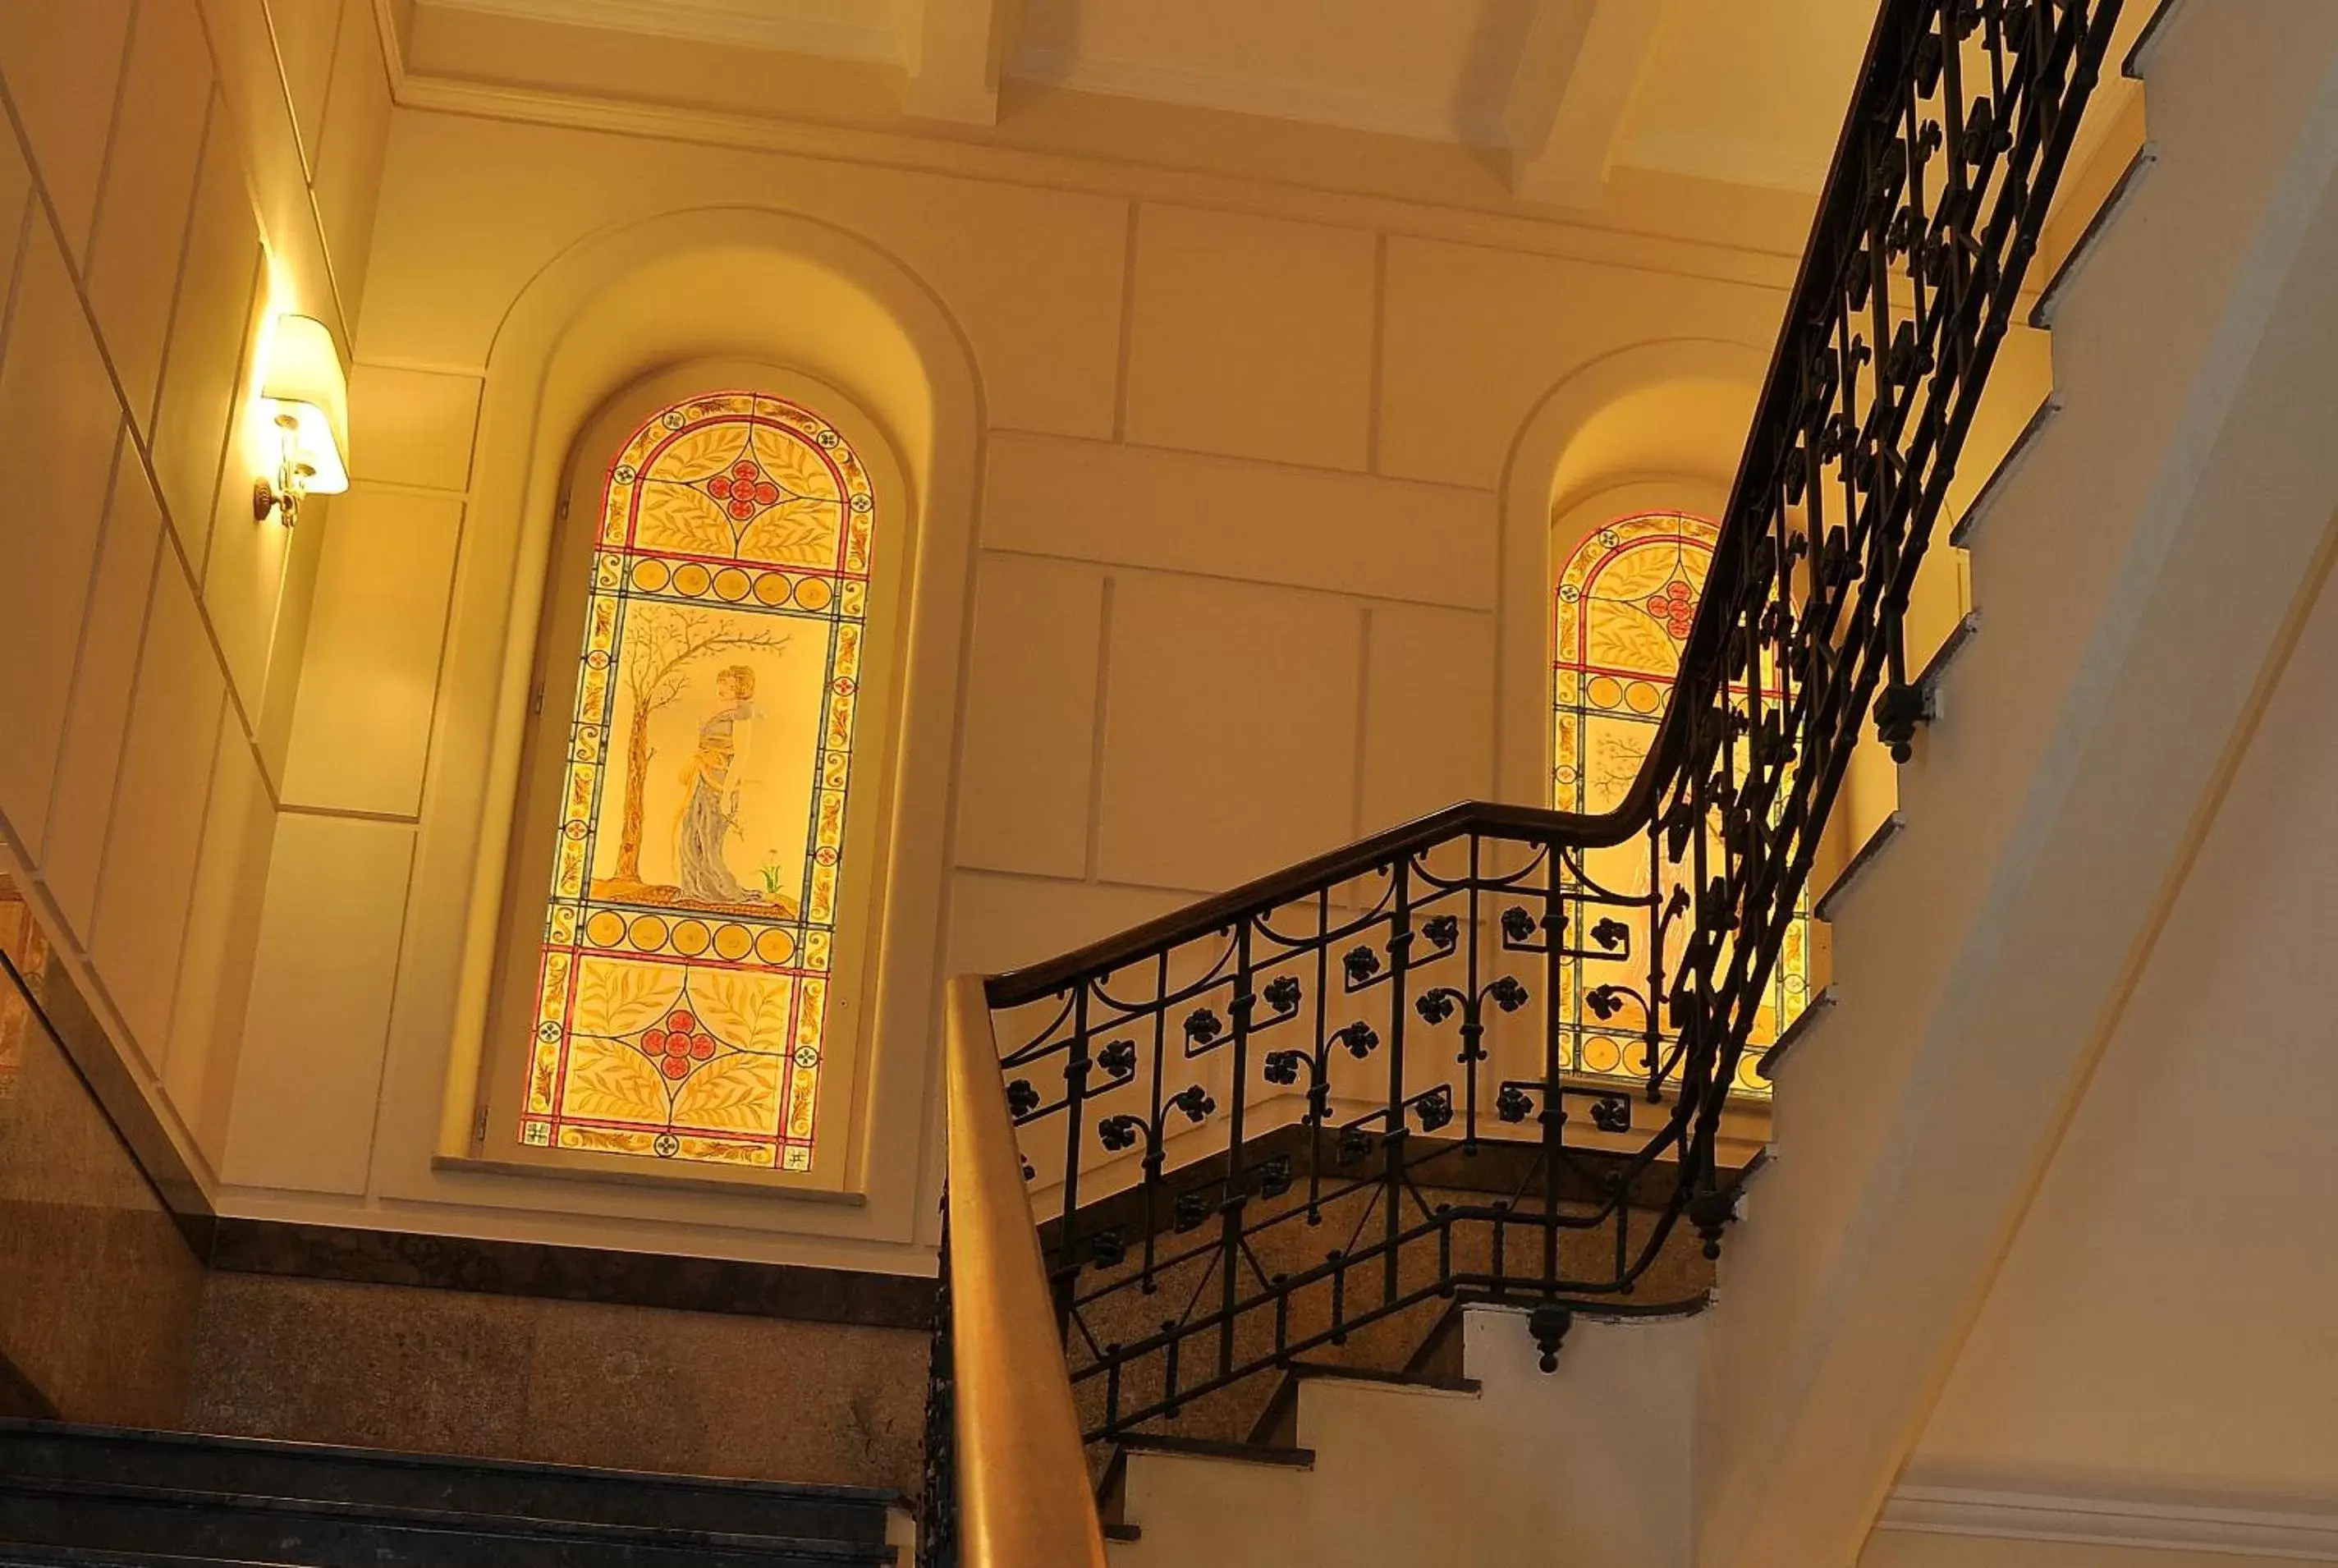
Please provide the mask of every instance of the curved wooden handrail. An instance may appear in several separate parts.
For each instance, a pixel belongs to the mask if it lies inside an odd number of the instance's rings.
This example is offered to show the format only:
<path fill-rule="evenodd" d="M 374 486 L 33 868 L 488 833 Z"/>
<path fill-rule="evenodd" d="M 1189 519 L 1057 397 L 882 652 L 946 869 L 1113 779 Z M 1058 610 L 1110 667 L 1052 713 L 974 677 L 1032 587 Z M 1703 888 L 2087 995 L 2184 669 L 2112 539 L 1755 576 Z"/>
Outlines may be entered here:
<path fill-rule="evenodd" d="M 1074 1398 L 1015 1136 L 1002 1092 L 995 1036 L 980 976 L 960 976 L 949 984 L 946 1022 L 949 1226 L 958 1544 L 964 1568 L 1107 1568 L 1102 1533 L 1086 1465 Z"/>

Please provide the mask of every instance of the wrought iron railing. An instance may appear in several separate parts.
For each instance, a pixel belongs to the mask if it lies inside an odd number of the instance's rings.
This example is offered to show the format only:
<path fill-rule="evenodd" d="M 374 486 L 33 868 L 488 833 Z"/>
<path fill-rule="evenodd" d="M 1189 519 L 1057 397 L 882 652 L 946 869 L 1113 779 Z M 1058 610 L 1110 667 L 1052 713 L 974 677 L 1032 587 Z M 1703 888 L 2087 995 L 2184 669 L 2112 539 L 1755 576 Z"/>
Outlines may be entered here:
<path fill-rule="evenodd" d="M 954 1568 L 960 1561 L 958 1538 L 958 1453 L 956 1442 L 955 1339 L 947 1199 L 945 1195 L 929 1367 L 923 1431 L 923 1464 L 917 1537 L 918 1568 Z"/>
<path fill-rule="evenodd" d="M 1829 812 L 1868 718 L 1902 760 L 1926 710 L 1902 637 L 1909 596 L 2119 9 L 2118 0 L 1884 0 L 1744 451 L 1669 708 L 1626 800 L 1599 818 L 1491 805 L 1464 805 L 1291 869 L 1080 952 L 987 983 L 1004 1039 L 1004 1088 L 1019 1132 L 1086 1437 L 1106 1441 L 1229 1407 L 1258 1375 L 1343 1348 L 1457 1293 L 1621 1307 L 1664 1297 L 1685 1251 L 1715 1256 L 1735 1195 L 1723 1142 L 1779 956 L 1804 897 Z M 1586 1057 L 1590 1039 L 1616 1048 L 1618 1063 Z"/>

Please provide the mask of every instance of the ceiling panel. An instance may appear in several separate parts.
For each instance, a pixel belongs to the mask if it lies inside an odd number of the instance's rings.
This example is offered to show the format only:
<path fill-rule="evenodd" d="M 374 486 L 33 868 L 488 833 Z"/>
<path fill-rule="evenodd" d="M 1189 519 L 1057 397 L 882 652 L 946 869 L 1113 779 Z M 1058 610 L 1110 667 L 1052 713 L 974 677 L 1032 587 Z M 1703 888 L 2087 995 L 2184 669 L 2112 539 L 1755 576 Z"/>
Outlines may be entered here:
<path fill-rule="evenodd" d="M 1874 0 L 1667 0 L 1665 14 L 1614 157 L 1616 163 L 1736 183 L 1812 192 L 1822 184 L 1877 11 Z"/>
<path fill-rule="evenodd" d="M 1012 73 L 1024 79 L 1079 89 L 1446 141 L 1492 142 L 1536 0 L 1027 0 Z"/>
<path fill-rule="evenodd" d="M 1662 18 L 1627 58 L 1601 56 L 1598 70 L 1630 74 L 1629 107 L 1592 132 L 1604 144 L 1583 154 L 1590 166 L 1622 165 L 1806 192 L 1821 183 L 1878 0 L 1025 0 L 1006 52 L 1007 74 L 1035 83 L 1450 142 L 1505 146 L 1504 114 L 1516 84 L 1532 78 L 1560 98 L 1584 84 L 1568 81 L 1590 17 L 1599 6 L 1659 7 Z M 926 6 L 972 4 L 974 0 L 428 0 L 429 4 L 660 35 L 713 40 L 823 57 L 892 64 L 907 58 L 901 41 Z M 1529 49 L 1551 55 L 1520 70 Z M 1547 155 L 1539 139 L 1520 152 Z"/>

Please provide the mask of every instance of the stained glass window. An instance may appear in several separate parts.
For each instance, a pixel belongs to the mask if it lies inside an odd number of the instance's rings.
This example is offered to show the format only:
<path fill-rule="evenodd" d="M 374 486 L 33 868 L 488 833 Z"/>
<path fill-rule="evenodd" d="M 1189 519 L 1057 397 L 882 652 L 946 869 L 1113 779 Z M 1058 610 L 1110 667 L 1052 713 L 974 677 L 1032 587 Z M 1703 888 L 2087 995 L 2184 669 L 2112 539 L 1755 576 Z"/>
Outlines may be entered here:
<path fill-rule="evenodd" d="M 840 891 L 854 869 L 844 859 L 876 510 L 868 472 L 841 433 L 810 408 L 762 393 L 728 392 L 690 398 L 652 417 L 615 454 L 602 490 L 542 946 L 535 975 L 534 1040 L 519 1127 L 524 1145 L 802 1172 L 810 1170 L 834 1009 Z"/>
<path fill-rule="evenodd" d="M 1553 805 L 1559 809 L 1597 814 L 1618 806 L 1628 792 L 1664 716 L 1714 548 L 1717 529 L 1703 518 L 1678 513 L 1647 513 L 1620 518 L 1584 540 L 1562 564 L 1553 601 Z M 1593 1077 L 1646 1080 L 1646 1021 L 1636 1002 L 1616 1001 L 1605 1019 L 1593 1008 L 1590 1027 L 1567 1026 L 1564 1045 L 1572 1070 Z M 1808 987 L 1810 917 L 1806 910 L 1792 922 L 1748 1050 L 1741 1059 L 1736 1092 L 1766 1098 L 1770 1087 L 1754 1070 L 1763 1052 L 1803 1008 Z M 1666 897 L 1681 868 L 1650 866 L 1645 838 L 1586 855 L 1585 871 L 1596 881 L 1622 894 L 1645 895 L 1657 876 Z M 1580 1017 L 1573 1000 L 1602 986 L 1645 987 L 1646 958 L 1626 960 L 1586 956 L 1568 959 L 1562 1016 Z M 1577 917 L 1587 928 L 1603 912 L 1587 905 Z M 1586 930 L 1568 946 L 1597 952 Z"/>

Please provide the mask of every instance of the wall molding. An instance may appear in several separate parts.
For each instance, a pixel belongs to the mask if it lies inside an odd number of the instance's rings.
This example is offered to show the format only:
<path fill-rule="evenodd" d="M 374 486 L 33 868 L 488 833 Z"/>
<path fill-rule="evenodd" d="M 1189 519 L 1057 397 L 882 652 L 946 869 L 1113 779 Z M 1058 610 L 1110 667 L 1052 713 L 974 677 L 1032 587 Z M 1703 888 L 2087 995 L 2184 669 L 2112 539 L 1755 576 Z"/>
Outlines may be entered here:
<path fill-rule="evenodd" d="M 1768 289 L 1788 288 L 1795 261 L 1788 252 L 1719 238 L 1646 231 L 1539 216 L 1523 211 L 1370 188 L 1362 179 L 1320 182 L 1269 173 L 1237 175 L 1208 167 L 1059 149 L 919 136 L 906 132 L 785 119 L 685 104 L 614 100 L 586 91 L 545 88 L 426 74 L 407 64 L 401 74 L 398 105 L 407 110 L 888 169 L 1027 188 L 1383 230 L 1393 237 L 1486 247 L 1526 255 Z"/>
<path fill-rule="evenodd" d="M 2252 1508 L 1938 1486 L 1901 1486 L 1891 1494 L 1874 1527 L 1878 1531 L 2058 1542 L 2321 1562 L 2338 1562 L 2338 1508 L 2322 1510 Z"/>
<path fill-rule="evenodd" d="M 925 1332 L 931 1328 L 937 1280 L 930 1277 L 368 1229 L 222 1217 L 215 1220 L 205 1265 L 217 1271 L 777 1318 Z"/>

